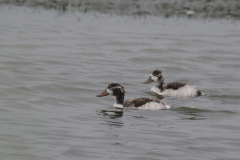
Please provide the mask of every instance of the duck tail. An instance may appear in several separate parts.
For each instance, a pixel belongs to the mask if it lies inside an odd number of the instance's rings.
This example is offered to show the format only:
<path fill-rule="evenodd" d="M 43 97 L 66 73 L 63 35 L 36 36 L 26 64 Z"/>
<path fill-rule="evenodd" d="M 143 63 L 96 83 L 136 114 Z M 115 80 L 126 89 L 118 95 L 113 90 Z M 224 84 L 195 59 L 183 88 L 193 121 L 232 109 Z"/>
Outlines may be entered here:
<path fill-rule="evenodd" d="M 199 89 L 197 92 L 198 97 L 199 96 L 204 96 L 208 94 L 201 92 Z"/>

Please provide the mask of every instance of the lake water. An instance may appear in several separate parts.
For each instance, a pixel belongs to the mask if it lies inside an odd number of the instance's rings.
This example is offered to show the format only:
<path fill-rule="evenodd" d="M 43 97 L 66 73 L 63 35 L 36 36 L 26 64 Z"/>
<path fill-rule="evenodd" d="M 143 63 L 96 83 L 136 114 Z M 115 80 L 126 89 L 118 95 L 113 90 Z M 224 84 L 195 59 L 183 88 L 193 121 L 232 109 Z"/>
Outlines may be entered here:
<path fill-rule="evenodd" d="M 184 18 L 171 18 L 167 19 L 156 17 L 113 16 L 95 13 L 81 13 L 75 12 L 59 13 L 55 11 L 22 7 L 0 6 L 0 151 L 1 159 L 8 160 L 74 160 L 78 159 L 95 160 L 123 160 L 215 160 L 240 160 L 240 154 L 240 57 L 240 22 L 229 20 L 200 20 Z M 162 69 L 166 82 L 177 81 L 195 85 L 208 95 L 202 97 L 187 99 L 165 98 L 163 99 L 174 108 L 167 110 L 152 111 L 148 110 L 118 110 L 112 107 L 115 100 L 112 96 L 99 98 L 95 96 L 102 92 L 109 83 L 118 82 L 126 88 L 126 99 L 137 97 L 152 97 L 148 93 L 152 85 L 141 84 L 148 78 L 150 70 Z"/>

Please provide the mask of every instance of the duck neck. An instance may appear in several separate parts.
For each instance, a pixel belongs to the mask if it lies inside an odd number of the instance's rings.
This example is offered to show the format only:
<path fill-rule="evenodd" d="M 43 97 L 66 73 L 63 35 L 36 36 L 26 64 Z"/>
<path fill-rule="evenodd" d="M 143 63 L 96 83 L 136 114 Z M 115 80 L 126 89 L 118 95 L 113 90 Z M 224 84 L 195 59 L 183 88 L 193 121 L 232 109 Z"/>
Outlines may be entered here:
<path fill-rule="evenodd" d="M 116 104 L 123 105 L 124 99 L 124 95 L 117 95 L 116 98 Z"/>
<path fill-rule="evenodd" d="M 159 83 L 155 83 L 154 87 L 158 88 L 161 92 L 162 90 L 163 82 Z"/>
<path fill-rule="evenodd" d="M 161 92 L 162 90 L 164 81 L 164 77 L 162 77 L 164 76 L 160 77 L 160 79 L 156 82 L 154 86 L 160 90 Z"/>
<path fill-rule="evenodd" d="M 121 108 L 123 108 L 124 96 L 125 95 L 120 95 L 116 96 L 116 101 L 113 106 L 114 107 L 123 109 Z"/>

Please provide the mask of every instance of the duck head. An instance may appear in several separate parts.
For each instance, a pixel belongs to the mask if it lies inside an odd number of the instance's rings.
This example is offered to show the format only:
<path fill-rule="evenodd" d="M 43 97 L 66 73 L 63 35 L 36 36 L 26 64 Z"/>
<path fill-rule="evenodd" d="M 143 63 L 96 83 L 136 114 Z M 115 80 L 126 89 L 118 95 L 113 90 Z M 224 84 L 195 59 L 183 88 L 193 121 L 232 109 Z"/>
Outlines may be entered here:
<path fill-rule="evenodd" d="M 148 84 L 153 82 L 156 83 L 161 83 L 162 85 L 164 78 L 162 74 L 162 71 L 158 70 L 154 70 L 152 71 L 151 71 L 148 79 L 144 82 L 142 83 L 144 84 Z"/>
<path fill-rule="evenodd" d="M 97 95 L 97 97 L 101 97 L 111 95 L 116 97 L 116 101 L 113 106 L 117 108 L 123 108 L 124 97 L 125 93 L 124 87 L 117 83 L 112 83 L 107 86 L 107 87 L 101 94 Z"/>
<path fill-rule="evenodd" d="M 97 97 L 101 97 L 111 95 L 116 97 L 120 96 L 124 96 L 125 95 L 125 91 L 123 86 L 118 83 L 112 83 L 107 86 L 107 87 L 101 94 L 97 95 Z"/>

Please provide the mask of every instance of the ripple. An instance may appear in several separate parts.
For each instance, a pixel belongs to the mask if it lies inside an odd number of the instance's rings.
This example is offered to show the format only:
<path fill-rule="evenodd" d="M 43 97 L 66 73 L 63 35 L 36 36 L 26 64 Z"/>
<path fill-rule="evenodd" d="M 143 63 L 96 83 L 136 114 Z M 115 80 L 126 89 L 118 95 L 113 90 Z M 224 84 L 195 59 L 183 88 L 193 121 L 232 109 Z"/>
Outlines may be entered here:
<path fill-rule="evenodd" d="M 216 159 L 220 157 L 224 159 L 239 158 L 239 131 L 240 127 L 239 88 L 239 50 L 238 37 L 240 32 L 238 23 L 225 20 L 197 20 L 181 18 L 174 18 L 148 17 L 144 18 L 138 17 L 110 15 L 97 13 L 92 14 L 88 13 L 70 12 L 63 13 L 36 8 L 17 7 L 13 6 L 7 7 L 3 5 L 0 11 L 0 40 L 1 44 L 0 73 L 0 120 L 1 124 L 0 137 L 0 152 L 2 159 L 42 159 L 102 159 L 197 159 Z M 109 83 L 116 82 L 121 83 L 126 89 L 126 99 L 137 97 L 149 97 L 156 96 L 149 92 L 151 85 L 142 85 L 154 68 L 163 70 L 166 82 L 173 81 L 185 82 L 196 85 L 205 92 L 206 96 L 184 99 L 165 97 L 164 101 L 172 106 L 172 109 L 155 111 L 137 110 L 119 110 L 111 107 L 115 97 L 110 96 L 100 99 L 95 96 L 103 91 Z M 97 6 L 95 2 L 87 4 L 82 1 L 80 8 L 86 6 Z M 57 1 L 57 5 L 65 7 L 66 1 Z M 130 5 L 130 9 L 141 1 L 137 1 Z M 54 1 L 45 2 L 46 3 L 56 5 Z M 15 2 L 20 5 L 28 1 Z M 134 14 L 139 11 L 135 8 Z M 113 6 L 119 2 L 114 2 Z"/>

